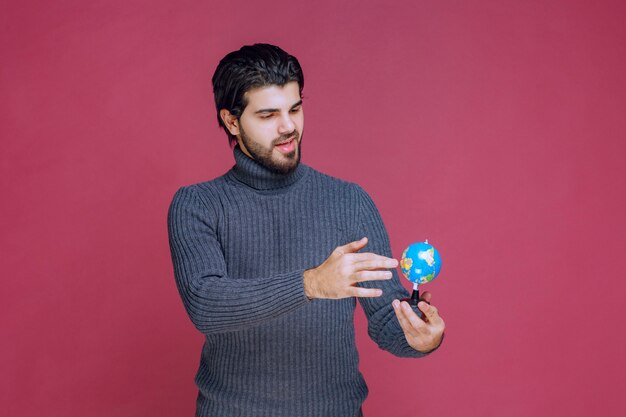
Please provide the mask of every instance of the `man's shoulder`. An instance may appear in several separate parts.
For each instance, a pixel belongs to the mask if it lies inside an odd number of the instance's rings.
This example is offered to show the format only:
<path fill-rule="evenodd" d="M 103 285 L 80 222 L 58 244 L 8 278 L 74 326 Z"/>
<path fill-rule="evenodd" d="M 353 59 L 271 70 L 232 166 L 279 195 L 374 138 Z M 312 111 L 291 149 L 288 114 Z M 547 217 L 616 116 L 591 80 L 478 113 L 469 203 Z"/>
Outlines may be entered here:
<path fill-rule="evenodd" d="M 330 175 L 326 173 L 320 171 L 309 166 L 306 167 L 311 171 L 310 177 L 313 181 L 326 188 L 334 190 L 338 190 L 342 191 L 351 192 L 357 191 L 362 189 L 359 185 L 353 182 Z"/>
<path fill-rule="evenodd" d="M 184 201 L 188 204 L 192 201 L 199 201 L 205 206 L 210 206 L 212 201 L 218 199 L 224 188 L 228 186 L 228 182 L 226 179 L 226 173 L 213 179 L 181 186 L 178 188 L 173 197 L 172 204 L 174 204 L 179 200 Z"/>
<path fill-rule="evenodd" d="M 227 178 L 229 171 L 215 178 L 199 182 L 189 184 L 180 186 L 180 189 L 191 190 L 197 193 L 202 194 L 207 194 L 218 193 L 227 187 L 231 185 Z"/>
<path fill-rule="evenodd" d="M 311 168 L 315 175 L 313 175 L 317 180 L 320 185 L 319 189 L 323 189 L 327 192 L 339 197 L 347 204 L 354 204 L 359 207 L 364 207 L 371 209 L 378 210 L 373 198 L 366 189 L 357 183 L 349 181 L 326 174 Z"/>
<path fill-rule="evenodd" d="M 229 186 L 229 182 L 227 179 L 227 172 L 218 177 L 208 180 L 196 183 L 191 184 L 184 187 L 192 188 L 199 192 L 208 193 L 219 191 L 228 186 Z"/>

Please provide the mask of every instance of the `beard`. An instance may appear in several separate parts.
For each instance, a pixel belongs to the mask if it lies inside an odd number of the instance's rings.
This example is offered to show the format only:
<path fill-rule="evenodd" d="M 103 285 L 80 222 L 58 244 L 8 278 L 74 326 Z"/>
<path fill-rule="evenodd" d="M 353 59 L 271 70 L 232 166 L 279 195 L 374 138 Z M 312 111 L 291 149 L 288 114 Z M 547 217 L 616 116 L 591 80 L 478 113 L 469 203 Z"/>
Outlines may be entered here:
<path fill-rule="evenodd" d="M 272 172 L 277 174 L 286 175 L 292 173 L 299 165 L 301 157 L 301 139 L 302 135 L 296 130 L 288 134 L 280 136 L 272 141 L 269 150 L 248 137 L 240 125 L 240 136 L 243 144 L 253 158 L 253 159 Z M 277 160 L 273 157 L 273 153 L 275 145 L 286 140 L 293 135 L 297 147 L 291 152 L 287 154 L 283 154 L 284 160 Z"/>

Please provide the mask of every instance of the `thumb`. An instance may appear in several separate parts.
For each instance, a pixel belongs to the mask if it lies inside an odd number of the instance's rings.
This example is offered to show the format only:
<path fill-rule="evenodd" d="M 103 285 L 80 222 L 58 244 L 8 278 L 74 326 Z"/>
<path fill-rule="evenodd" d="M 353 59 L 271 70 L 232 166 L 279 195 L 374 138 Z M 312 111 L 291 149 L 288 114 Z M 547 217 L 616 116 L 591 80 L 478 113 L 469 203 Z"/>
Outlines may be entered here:
<path fill-rule="evenodd" d="M 358 251 L 367 245 L 368 239 L 367 237 L 363 237 L 363 238 L 357 241 L 354 241 L 342 246 L 337 247 L 335 251 L 338 255 L 349 253 L 354 253 Z"/>

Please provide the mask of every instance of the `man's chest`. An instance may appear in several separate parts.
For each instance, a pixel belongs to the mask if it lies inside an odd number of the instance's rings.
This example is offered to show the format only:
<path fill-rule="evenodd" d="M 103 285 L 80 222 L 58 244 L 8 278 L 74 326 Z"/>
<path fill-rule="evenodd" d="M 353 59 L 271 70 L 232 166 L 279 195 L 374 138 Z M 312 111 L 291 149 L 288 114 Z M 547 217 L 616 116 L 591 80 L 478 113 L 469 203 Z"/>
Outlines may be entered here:
<path fill-rule="evenodd" d="M 296 198 L 262 198 L 250 199 L 243 203 L 236 202 L 223 212 L 223 220 L 218 229 L 218 238 L 223 249 L 229 275 L 239 278 L 269 276 L 273 274 L 314 267 L 322 263 L 336 247 L 347 243 L 349 238 L 349 210 L 337 205 L 325 203 L 321 197 L 303 195 Z"/>

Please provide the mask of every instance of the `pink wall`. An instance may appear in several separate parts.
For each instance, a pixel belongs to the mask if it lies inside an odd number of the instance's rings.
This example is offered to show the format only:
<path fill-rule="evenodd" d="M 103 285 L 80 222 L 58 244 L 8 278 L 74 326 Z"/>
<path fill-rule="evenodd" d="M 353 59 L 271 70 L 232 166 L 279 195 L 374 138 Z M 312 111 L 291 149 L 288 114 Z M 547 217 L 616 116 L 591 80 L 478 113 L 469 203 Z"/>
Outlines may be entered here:
<path fill-rule="evenodd" d="M 0 12 L 1 255 L 4 274 L 1 294 L 0 399 L 4 416 L 191 416 L 196 394 L 193 382 L 202 340 L 186 316 L 175 288 L 166 237 L 166 210 L 173 193 L 181 185 L 214 178 L 234 163 L 225 136 L 216 125 L 209 80 L 219 58 L 245 43 L 274 42 L 299 57 L 306 74 L 306 126 L 304 162 L 330 174 L 360 183 L 374 198 L 385 219 L 396 257 L 409 242 L 428 238 L 439 247 L 444 263 L 441 277 L 428 286 L 448 325 L 445 346 L 428 360 L 402 360 L 378 350 L 367 337 L 361 315 L 357 322 L 362 368 L 371 388 L 365 407 L 367 416 L 622 416 L 626 414 L 624 303 L 626 260 L 626 163 L 625 5 L 619 1 L 330 1 L 305 2 L 111 1 L 7 1 Z"/>

